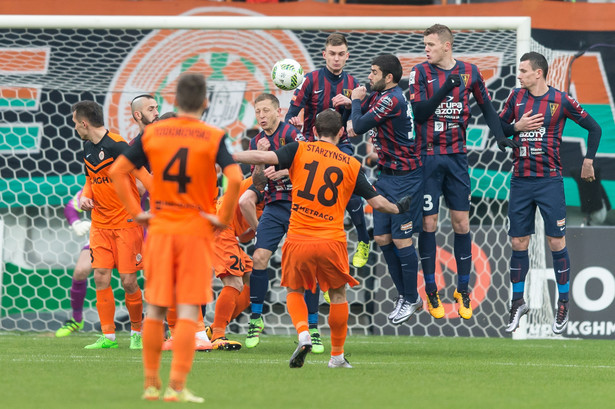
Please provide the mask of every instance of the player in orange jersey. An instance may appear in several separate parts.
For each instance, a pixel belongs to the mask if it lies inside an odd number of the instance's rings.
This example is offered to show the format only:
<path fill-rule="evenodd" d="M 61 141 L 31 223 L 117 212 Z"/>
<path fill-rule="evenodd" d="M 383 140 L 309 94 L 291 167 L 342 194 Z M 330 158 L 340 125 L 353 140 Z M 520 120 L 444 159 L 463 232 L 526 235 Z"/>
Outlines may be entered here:
<path fill-rule="evenodd" d="M 137 282 L 137 271 L 141 270 L 142 262 L 141 250 L 143 239 L 143 230 L 125 210 L 116 193 L 109 175 L 109 169 L 121 153 L 129 147 L 122 137 L 105 129 L 102 107 L 94 101 L 82 101 L 72 106 L 73 118 L 76 131 L 85 142 L 84 147 L 84 155 L 86 182 L 79 203 L 81 210 L 91 211 L 90 252 L 96 289 L 97 306 L 103 334 L 96 342 L 85 347 L 87 349 L 116 348 L 114 316 L 115 312 L 115 300 L 110 286 L 112 269 L 117 267 L 125 292 L 125 299 L 131 323 L 131 349 L 141 349 L 142 303 L 142 294 Z M 147 185 L 149 175 L 146 169 L 142 168 L 132 173 Z M 134 176 L 129 179 L 130 195 L 139 198 Z"/>
<path fill-rule="evenodd" d="M 308 328 L 308 313 L 304 298 L 305 289 L 313 291 L 318 283 L 323 291 L 329 291 L 330 303 L 329 325 L 331 332 L 331 357 L 328 366 L 332 368 L 352 368 L 344 356 L 344 345 L 347 331 L 348 307 L 345 288 L 347 283 L 352 287 L 359 283 L 349 273 L 347 247 L 343 221 L 346 206 L 353 193 L 365 198 L 372 207 L 382 212 L 396 214 L 407 211 L 412 200 L 408 195 L 395 204 L 378 194 L 363 173 L 359 161 L 343 152 L 336 146 L 343 131 L 342 117 L 334 110 L 325 110 L 317 115 L 313 131 L 318 138 L 313 142 L 294 142 L 276 151 L 250 151 L 234 153 L 234 159 L 243 163 L 277 165 L 281 169 L 288 169 L 290 178 L 293 185 L 290 223 L 287 238 L 282 249 L 282 285 L 287 287 L 287 308 L 298 333 L 299 343 L 290 360 L 290 368 L 302 367 L 306 356 L 311 351 L 312 345 Z"/>
<path fill-rule="evenodd" d="M 164 328 L 163 321 L 168 307 L 176 305 L 178 317 L 174 332 L 173 351 L 169 384 L 163 396 L 164 401 L 203 402 L 203 398 L 195 396 L 184 386 L 193 361 L 198 313 L 201 305 L 212 301 L 212 278 L 214 227 L 224 227 L 231 221 L 237 202 L 242 173 L 226 149 L 224 131 L 200 121 L 201 116 L 208 103 L 205 78 L 201 74 L 183 73 L 177 81 L 176 104 L 179 116 L 154 123 L 146 127 L 142 136 L 118 161 L 112 170 L 112 176 L 119 196 L 128 210 L 136 220 L 149 226 L 145 249 L 145 266 L 147 311 L 143 334 L 143 357 L 145 381 L 143 399 L 158 400 L 161 395 L 161 381 L 159 375 Z M 130 194 L 129 173 L 148 161 L 154 177 L 150 191 L 151 213 L 142 211 L 136 198 Z M 215 163 L 220 165 L 228 181 L 227 198 L 216 216 L 215 202 L 217 195 Z"/>
<path fill-rule="evenodd" d="M 228 323 L 246 309 L 250 303 L 250 293 L 249 282 L 252 269 L 252 260 L 242 249 L 238 242 L 247 243 L 254 238 L 259 218 L 264 206 L 262 191 L 267 183 L 267 178 L 261 173 L 255 173 L 255 175 L 242 181 L 240 192 L 240 205 L 235 212 L 231 225 L 216 235 L 215 243 L 216 249 L 216 258 L 214 264 L 215 275 L 223 282 L 224 286 L 216 300 L 214 320 L 210 328 L 213 349 L 220 350 L 238 350 L 242 347 L 240 342 L 226 339 L 225 333 Z M 220 209 L 226 198 L 225 194 L 218 202 Z"/>

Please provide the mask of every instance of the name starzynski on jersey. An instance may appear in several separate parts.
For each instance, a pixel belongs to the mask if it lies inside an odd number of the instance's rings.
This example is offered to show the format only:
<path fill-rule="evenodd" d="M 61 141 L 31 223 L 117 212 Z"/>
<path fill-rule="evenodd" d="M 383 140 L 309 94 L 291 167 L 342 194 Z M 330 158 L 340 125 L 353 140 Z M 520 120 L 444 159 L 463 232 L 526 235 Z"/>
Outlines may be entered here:
<path fill-rule="evenodd" d="M 308 144 L 307 151 L 316 153 L 321 155 L 326 158 L 331 158 L 335 160 L 349 164 L 350 162 L 350 157 L 346 154 L 338 150 L 329 150 L 312 144 Z"/>

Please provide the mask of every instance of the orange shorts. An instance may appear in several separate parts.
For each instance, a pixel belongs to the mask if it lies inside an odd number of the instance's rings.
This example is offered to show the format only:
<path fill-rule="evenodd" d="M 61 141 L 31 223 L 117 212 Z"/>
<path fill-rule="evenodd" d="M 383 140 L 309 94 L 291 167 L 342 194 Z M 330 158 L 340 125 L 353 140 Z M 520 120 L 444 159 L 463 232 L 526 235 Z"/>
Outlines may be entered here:
<path fill-rule="evenodd" d="M 287 238 L 282 248 L 282 276 L 281 285 L 293 289 L 303 288 L 315 292 L 317 282 L 322 291 L 327 291 L 331 288 L 336 289 L 347 283 L 352 287 L 360 283 L 349 274 L 348 253 L 346 243 L 338 241 L 306 236 L 293 235 Z"/>
<path fill-rule="evenodd" d="M 205 238 L 185 235 L 157 234 L 149 232 L 145 245 L 145 260 L 144 264 L 145 284 L 145 298 L 148 303 L 158 306 L 169 307 L 179 304 L 200 305 L 207 304 L 213 300 L 211 284 L 212 280 L 212 257 L 213 247 L 210 240 Z"/>
<path fill-rule="evenodd" d="M 117 268 L 119 273 L 124 274 L 135 273 L 143 268 L 142 258 L 143 232 L 143 228 L 139 226 L 121 229 L 104 229 L 91 226 L 90 236 L 90 251 L 92 268 L 103 268 L 108 269 Z"/>
<path fill-rule="evenodd" d="M 216 236 L 215 243 L 214 268 L 216 277 L 221 278 L 230 275 L 243 277 L 245 273 L 250 273 L 252 270 L 252 260 L 243 250 L 239 244 L 234 234 L 231 230 L 226 230 Z"/>

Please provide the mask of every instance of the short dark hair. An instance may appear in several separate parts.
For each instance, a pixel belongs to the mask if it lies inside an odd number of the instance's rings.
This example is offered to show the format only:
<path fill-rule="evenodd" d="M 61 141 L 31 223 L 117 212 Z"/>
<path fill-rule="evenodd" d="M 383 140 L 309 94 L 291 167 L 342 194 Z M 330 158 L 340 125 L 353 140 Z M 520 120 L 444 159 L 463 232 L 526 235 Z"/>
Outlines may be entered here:
<path fill-rule="evenodd" d="M 86 101 L 81 101 L 75 104 L 71 107 L 71 112 L 76 113 L 76 118 L 81 119 L 86 119 L 91 126 L 98 128 L 104 126 L 104 118 L 102 106 L 94 101 L 88 100 L 84 100 Z"/>
<path fill-rule="evenodd" d="M 533 70 L 541 69 L 543 73 L 543 76 L 546 80 L 548 72 L 548 63 L 546 59 L 542 54 L 535 52 L 529 52 L 522 55 L 520 59 L 521 62 L 525 61 L 529 61 L 531 66 Z"/>
<path fill-rule="evenodd" d="M 204 75 L 197 73 L 189 73 L 187 72 L 180 75 L 176 89 L 176 104 L 181 110 L 189 112 L 195 112 L 201 110 L 207 97 L 206 81 Z"/>
<path fill-rule="evenodd" d="M 263 94 L 258 95 L 254 102 L 255 105 L 260 102 L 266 100 L 267 100 L 271 101 L 276 109 L 280 107 L 280 103 L 278 98 L 275 95 L 267 93 L 263 93 Z"/>
<path fill-rule="evenodd" d="M 337 32 L 330 34 L 327 38 L 325 44 L 325 48 L 330 45 L 333 46 L 337 46 L 344 45 L 348 48 L 348 43 L 346 38 L 344 34 Z"/>
<path fill-rule="evenodd" d="M 159 116 L 158 120 L 162 120 L 170 118 L 174 118 L 177 117 L 177 113 L 173 111 L 169 111 Z"/>
<path fill-rule="evenodd" d="M 401 80 L 403 73 L 403 68 L 400 61 L 395 55 L 391 54 L 383 54 L 378 56 L 373 59 L 371 64 L 379 67 L 382 73 L 384 79 L 388 74 L 392 74 L 393 78 L 393 82 L 397 84 Z"/>
<path fill-rule="evenodd" d="M 315 121 L 315 125 L 316 131 L 319 137 L 335 137 L 343 126 L 342 119 L 341 115 L 336 111 L 332 109 L 327 109 L 317 114 Z"/>
<path fill-rule="evenodd" d="M 449 27 L 441 24 L 435 24 L 425 30 L 423 34 L 424 38 L 425 37 L 432 34 L 436 34 L 440 40 L 440 41 L 445 42 L 450 42 L 452 47 L 454 41 L 454 37 L 452 32 Z"/>

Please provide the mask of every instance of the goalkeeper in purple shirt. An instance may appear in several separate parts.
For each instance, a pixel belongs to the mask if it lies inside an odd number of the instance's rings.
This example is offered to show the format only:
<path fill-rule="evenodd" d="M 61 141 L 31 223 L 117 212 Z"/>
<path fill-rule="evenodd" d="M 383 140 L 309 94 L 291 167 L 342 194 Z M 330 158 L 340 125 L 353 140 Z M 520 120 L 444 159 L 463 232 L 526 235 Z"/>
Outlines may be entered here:
<path fill-rule="evenodd" d="M 518 327 L 520 318 L 530 310 L 523 300 L 525 279 L 529 269 L 528 249 L 531 236 L 534 232 L 534 216 L 537 206 L 543 218 L 548 245 L 552 253 L 553 264 L 558 290 L 558 303 L 552 328 L 554 334 L 561 334 L 567 326 L 571 266 L 565 238 L 566 224 L 566 206 L 559 151 L 566 119 L 571 119 L 588 131 L 587 149 L 581 170 L 581 180 L 596 184 L 593 162 L 601 137 L 601 129 L 598 123 L 568 94 L 547 85 L 548 63 L 544 56 L 534 51 L 521 56 L 518 73 L 521 88 L 513 89 L 500 116 L 505 134 L 514 135 L 513 139 L 520 147 L 513 152 L 513 174 L 510 184 L 508 217 L 510 223 L 509 234 L 511 238 L 512 252 L 510 263 L 510 276 L 513 291 L 509 322 L 506 331 L 511 333 Z"/>
<path fill-rule="evenodd" d="M 439 297 L 435 276 L 436 258 L 436 235 L 440 199 L 443 195 L 450 212 L 454 234 L 454 249 L 457 271 L 457 286 L 454 295 L 460 317 L 469 320 L 472 316 L 469 284 L 472 265 L 472 244 L 469 219 L 471 189 L 466 144 L 466 131 L 471 114 L 470 95 L 474 96 L 490 129 L 494 133 L 500 149 L 504 150 L 507 145 L 511 147 L 516 144 L 504 136 L 497 113 L 492 104 L 482 76 L 476 66 L 453 58 L 453 35 L 450 29 L 444 25 L 436 24 L 424 31 L 424 41 L 427 60 L 413 68 L 409 78 L 410 93 L 416 132 L 416 141 L 424 168 L 423 230 L 419 236 L 419 250 L 423 272 L 429 312 L 435 318 L 444 318 L 445 312 Z"/>
<path fill-rule="evenodd" d="M 89 242 L 82 249 L 80 253 L 74 269 L 70 294 L 72 313 L 71 318 L 66 321 L 63 326 L 56 331 L 55 337 L 64 337 L 83 329 L 84 324 L 83 315 L 84 302 L 87 290 L 87 279 L 92 270 L 91 263 Z M 79 207 L 79 201 L 82 191 L 80 190 L 74 197 L 69 200 L 64 209 L 66 219 L 77 236 L 84 236 L 89 232 L 91 221 L 81 219 L 80 214 L 84 212 Z"/>

